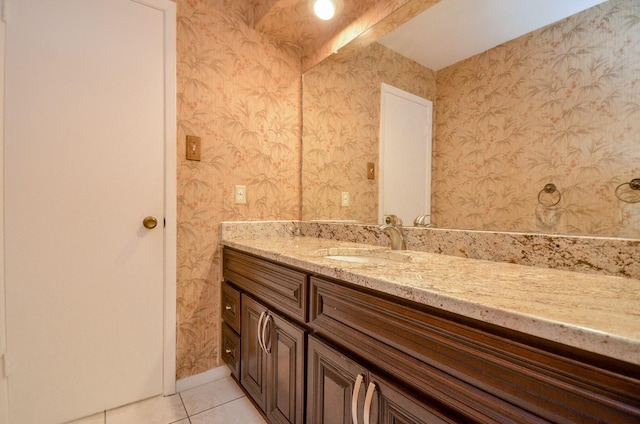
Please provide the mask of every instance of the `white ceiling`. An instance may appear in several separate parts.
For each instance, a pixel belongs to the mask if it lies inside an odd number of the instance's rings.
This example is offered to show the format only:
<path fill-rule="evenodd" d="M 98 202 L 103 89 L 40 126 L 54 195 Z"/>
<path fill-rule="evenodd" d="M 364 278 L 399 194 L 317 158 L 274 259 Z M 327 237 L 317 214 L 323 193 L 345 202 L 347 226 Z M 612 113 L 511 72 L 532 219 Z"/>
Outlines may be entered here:
<path fill-rule="evenodd" d="M 443 0 L 377 41 L 382 44 L 416 61 L 433 70 L 438 70 L 485 51 L 503 43 L 587 9 L 607 0 Z"/>

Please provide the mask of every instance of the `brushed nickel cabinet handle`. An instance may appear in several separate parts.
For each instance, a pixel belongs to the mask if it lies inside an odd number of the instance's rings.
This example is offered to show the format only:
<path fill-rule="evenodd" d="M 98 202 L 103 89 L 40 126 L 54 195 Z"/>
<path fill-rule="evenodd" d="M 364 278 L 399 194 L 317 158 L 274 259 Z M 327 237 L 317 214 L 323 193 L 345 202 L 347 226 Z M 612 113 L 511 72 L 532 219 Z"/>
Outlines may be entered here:
<path fill-rule="evenodd" d="M 260 347 L 266 354 L 266 347 L 265 347 L 261 338 L 262 329 L 263 325 L 263 321 L 267 311 L 263 311 L 260 316 L 258 324 L 258 330 L 257 334 L 258 342 L 260 346 Z"/>
<path fill-rule="evenodd" d="M 270 354 L 271 354 L 271 348 L 267 346 L 267 342 L 265 336 L 267 327 L 268 327 L 270 321 L 271 321 L 272 317 L 267 312 L 266 317 L 266 319 L 264 320 L 262 332 L 262 339 L 265 353 Z"/>
<path fill-rule="evenodd" d="M 371 382 L 370 381 L 367 391 L 365 399 L 364 410 L 364 424 L 370 424 L 370 418 L 372 399 L 376 389 L 376 387 L 375 383 Z"/>
<path fill-rule="evenodd" d="M 352 418 L 353 424 L 358 424 L 358 399 L 359 391 L 363 381 L 363 375 L 359 374 L 356 379 L 354 386 L 352 397 Z"/>

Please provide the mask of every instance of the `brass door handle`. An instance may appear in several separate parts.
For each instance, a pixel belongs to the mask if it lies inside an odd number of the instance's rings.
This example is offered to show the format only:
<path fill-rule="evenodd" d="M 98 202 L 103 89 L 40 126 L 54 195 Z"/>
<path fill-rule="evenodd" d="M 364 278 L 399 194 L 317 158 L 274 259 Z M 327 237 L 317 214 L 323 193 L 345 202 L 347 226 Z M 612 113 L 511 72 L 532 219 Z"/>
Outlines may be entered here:
<path fill-rule="evenodd" d="M 157 219 L 155 217 L 151 216 L 148 216 L 143 219 L 143 226 L 148 229 L 152 229 L 156 227 L 158 223 Z"/>

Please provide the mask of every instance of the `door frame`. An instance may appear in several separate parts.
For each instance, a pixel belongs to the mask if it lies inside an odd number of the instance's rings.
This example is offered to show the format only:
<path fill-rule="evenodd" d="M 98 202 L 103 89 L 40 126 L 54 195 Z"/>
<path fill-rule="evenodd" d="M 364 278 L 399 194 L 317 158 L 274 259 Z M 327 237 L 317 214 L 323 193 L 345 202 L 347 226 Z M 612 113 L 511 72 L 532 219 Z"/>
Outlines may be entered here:
<path fill-rule="evenodd" d="M 164 271 L 163 365 L 163 395 L 174 395 L 176 388 L 176 299 L 177 205 L 176 194 L 177 178 L 176 133 L 177 129 L 176 115 L 176 4 L 169 0 L 129 0 L 157 9 L 163 13 L 164 21 L 164 91 L 165 107 L 164 142 Z M 3 311 L 0 315 L 0 422 L 8 422 L 8 383 L 6 375 L 10 373 L 10 366 L 5 356 L 7 348 L 6 307 L 5 255 L 4 248 L 5 243 L 4 198 L 4 130 L 5 116 L 4 103 L 5 85 L 4 80 L 5 66 L 6 24 L 10 17 L 10 0 L 0 0 L 0 161 L 0 303 L 3 307 Z"/>
<path fill-rule="evenodd" d="M 6 335 L 7 331 L 6 324 L 5 273 L 5 255 L 4 248 L 5 244 L 4 229 L 4 137 L 4 121 L 5 63 L 6 27 L 7 12 L 5 0 L 0 0 L 0 46 L 0 244 L 0 303 L 3 307 L 3 311 L 0 315 L 0 355 L 2 360 L 0 366 L 0 422 L 9 422 L 8 407 L 8 383 L 6 375 L 8 370 L 8 365 L 5 358 L 6 348 Z"/>

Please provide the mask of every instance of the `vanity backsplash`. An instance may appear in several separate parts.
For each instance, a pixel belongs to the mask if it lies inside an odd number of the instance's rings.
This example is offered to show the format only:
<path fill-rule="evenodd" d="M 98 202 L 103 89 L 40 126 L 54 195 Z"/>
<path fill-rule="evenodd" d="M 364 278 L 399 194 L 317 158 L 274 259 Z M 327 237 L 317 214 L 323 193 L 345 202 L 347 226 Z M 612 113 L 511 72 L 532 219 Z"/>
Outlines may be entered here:
<path fill-rule="evenodd" d="M 640 279 L 640 240 L 586 236 L 547 235 L 543 234 L 500 232 L 430 228 L 404 227 L 404 233 L 407 249 L 448 255 L 473 259 L 478 259 L 594 274 Z M 225 240 L 293 236 L 300 236 L 321 238 L 383 246 L 389 246 L 389 237 L 375 225 L 328 221 L 241 221 L 237 222 L 221 222 L 220 237 Z"/>

